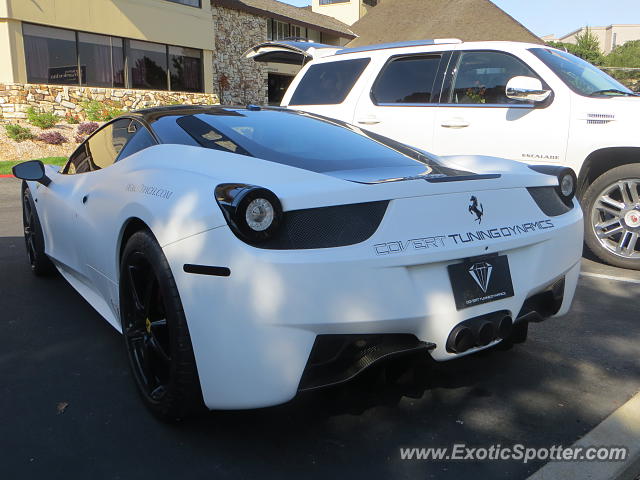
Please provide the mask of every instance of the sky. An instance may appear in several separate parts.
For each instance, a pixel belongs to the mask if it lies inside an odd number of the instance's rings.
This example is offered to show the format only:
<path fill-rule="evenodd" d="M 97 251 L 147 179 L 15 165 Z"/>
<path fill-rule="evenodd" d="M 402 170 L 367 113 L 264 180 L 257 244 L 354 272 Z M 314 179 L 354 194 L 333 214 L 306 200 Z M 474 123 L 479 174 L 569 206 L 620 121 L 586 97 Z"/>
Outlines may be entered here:
<path fill-rule="evenodd" d="M 612 24 L 640 24 L 640 0 L 617 0 L 611 3 L 598 0 L 492 0 L 496 4 L 538 36 L 550 34 L 561 36 L 586 25 L 593 26 L 604 26 Z M 281 0 L 297 6 L 310 5 L 310 0 Z"/>

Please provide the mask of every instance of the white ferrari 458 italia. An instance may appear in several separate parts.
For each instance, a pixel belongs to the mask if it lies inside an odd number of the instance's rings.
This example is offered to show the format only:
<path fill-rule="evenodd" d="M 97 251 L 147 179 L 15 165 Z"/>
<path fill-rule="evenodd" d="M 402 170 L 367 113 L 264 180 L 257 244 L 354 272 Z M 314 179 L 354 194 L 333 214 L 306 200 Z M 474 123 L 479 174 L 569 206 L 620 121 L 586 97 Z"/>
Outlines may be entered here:
<path fill-rule="evenodd" d="M 571 168 L 528 165 L 496 158 L 471 156 L 439 158 L 354 126 L 312 114 L 275 108 L 178 106 L 154 108 L 131 113 L 107 123 L 80 145 L 62 169 L 33 161 L 14 166 L 14 175 L 23 180 L 24 233 L 32 271 L 39 275 L 56 270 L 123 336 L 133 375 L 146 405 L 159 417 L 170 421 L 201 409 L 237 409 L 270 406 L 291 400 L 296 393 L 345 382 L 372 364 L 405 353 L 429 355 L 437 361 L 445 361 L 497 345 L 524 342 L 529 323 L 566 314 L 571 304 L 579 274 L 583 232 L 581 209 L 574 198 L 576 179 Z"/>

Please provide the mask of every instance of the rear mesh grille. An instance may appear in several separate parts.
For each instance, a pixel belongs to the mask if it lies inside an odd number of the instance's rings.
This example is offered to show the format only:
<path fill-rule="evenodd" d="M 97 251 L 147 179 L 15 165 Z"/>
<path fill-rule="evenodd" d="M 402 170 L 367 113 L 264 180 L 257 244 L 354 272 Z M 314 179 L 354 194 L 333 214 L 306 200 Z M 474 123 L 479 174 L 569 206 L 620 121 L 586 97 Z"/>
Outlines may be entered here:
<path fill-rule="evenodd" d="M 532 187 L 526 188 L 540 209 L 548 216 L 558 216 L 568 212 L 574 207 L 566 204 L 560 197 L 555 187 L 549 186 L 543 187 Z"/>
<path fill-rule="evenodd" d="M 389 201 L 381 201 L 355 204 L 289 211 L 284 213 L 283 226 L 272 240 L 258 246 L 261 248 L 272 249 L 304 249 L 327 248 L 345 246 L 361 243 L 371 237 L 379 226 L 386 211 Z"/>

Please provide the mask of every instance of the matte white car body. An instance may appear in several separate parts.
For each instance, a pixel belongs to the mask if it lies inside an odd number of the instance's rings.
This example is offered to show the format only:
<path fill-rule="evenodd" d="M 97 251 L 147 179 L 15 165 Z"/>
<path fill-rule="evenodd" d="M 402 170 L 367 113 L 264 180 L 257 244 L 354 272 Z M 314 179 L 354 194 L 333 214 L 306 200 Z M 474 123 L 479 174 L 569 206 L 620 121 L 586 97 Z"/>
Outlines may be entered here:
<path fill-rule="evenodd" d="M 317 334 L 406 333 L 436 345 L 430 355 L 441 362 L 461 355 L 447 352 L 445 345 L 452 328 L 465 319 L 500 310 L 508 310 L 515 319 L 525 300 L 564 276 L 564 298 L 556 317 L 569 311 L 579 274 L 583 226 L 581 210 L 575 201 L 571 211 L 552 218 L 543 213 L 525 187 L 558 185 L 556 177 L 535 172 L 523 164 L 494 158 L 460 157 L 442 160 L 445 164 L 477 173 L 500 172 L 500 178 L 432 183 L 419 179 L 366 185 L 255 158 L 195 147 L 164 144 L 147 148 L 104 169 L 80 175 L 65 175 L 47 165 L 48 186 L 28 181 L 45 234 L 46 252 L 64 277 L 116 330 L 121 331 L 119 305 L 119 262 L 123 236 L 132 221 L 145 223 L 159 242 L 172 269 L 187 319 L 205 403 L 211 409 L 252 408 L 284 403 L 295 396 Z M 279 196 L 284 211 L 383 200 L 391 200 L 381 224 L 369 240 L 345 247 L 292 250 L 268 250 L 245 244 L 232 233 L 214 198 L 214 187 L 230 181 L 263 186 Z M 446 267 L 460 259 L 495 253 L 508 256 L 514 290 L 514 296 L 457 311 Z M 196 275 L 183 271 L 184 264 L 218 265 L 230 268 L 230 277 Z M 484 215 L 481 228 L 468 210 L 470 192 L 482 200 Z M 468 232 L 500 230 L 503 235 L 463 243 Z M 528 224 L 527 228 L 509 231 L 509 227 Z M 463 353 L 471 353 L 487 347 L 477 347 Z"/>

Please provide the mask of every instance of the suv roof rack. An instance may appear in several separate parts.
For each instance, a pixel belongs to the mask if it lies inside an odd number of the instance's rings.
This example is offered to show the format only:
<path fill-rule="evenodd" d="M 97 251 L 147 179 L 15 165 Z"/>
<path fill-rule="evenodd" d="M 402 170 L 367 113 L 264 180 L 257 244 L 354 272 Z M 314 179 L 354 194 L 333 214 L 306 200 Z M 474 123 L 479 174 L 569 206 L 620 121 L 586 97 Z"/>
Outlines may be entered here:
<path fill-rule="evenodd" d="M 334 54 L 339 55 L 353 53 L 372 51 L 396 48 L 400 48 L 418 46 L 427 46 L 443 44 L 458 44 L 463 43 L 462 40 L 455 38 L 451 38 L 447 39 L 431 39 L 412 41 L 397 42 L 380 44 L 370 45 L 359 47 L 341 49 Z"/>

